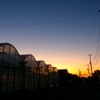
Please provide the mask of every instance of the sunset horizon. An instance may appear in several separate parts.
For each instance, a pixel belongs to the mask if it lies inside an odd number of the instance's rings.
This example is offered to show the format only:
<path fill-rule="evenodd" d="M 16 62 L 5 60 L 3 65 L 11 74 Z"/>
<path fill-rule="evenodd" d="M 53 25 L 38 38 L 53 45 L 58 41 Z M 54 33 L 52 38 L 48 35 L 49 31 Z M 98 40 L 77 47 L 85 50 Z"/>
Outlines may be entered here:
<path fill-rule="evenodd" d="M 82 74 L 86 74 L 88 75 L 87 65 L 91 66 L 90 65 L 89 53 L 90 55 L 91 53 L 91 61 L 93 69 L 94 70 L 100 69 L 100 62 L 99 58 L 100 54 L 100 1 L 98 0 L 62 0 L 33 0 L 26 1 L 28 0 L 1 0 L 0 3 L 1 16 L 0 17 L 0 43 L 8 42 L 15 46 L 19 53 L 20 54 L 32 54 L 36 59 L 37 60 L 43 60 L 48 64 L 52 64 L 52 66 L 56 66 L 58 70 L 59 69 L 67 69 L 69 73 L 75 74 L 79 75 L 79 69 L 81 72 L 81 76 Z"/>

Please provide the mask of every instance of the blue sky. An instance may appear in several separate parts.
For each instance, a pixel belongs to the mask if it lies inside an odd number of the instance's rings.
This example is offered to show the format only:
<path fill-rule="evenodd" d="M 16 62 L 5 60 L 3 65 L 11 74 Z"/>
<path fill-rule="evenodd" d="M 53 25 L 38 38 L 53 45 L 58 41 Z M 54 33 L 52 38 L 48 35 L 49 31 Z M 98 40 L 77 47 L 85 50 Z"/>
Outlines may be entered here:
<path fill-rule="evenodd" d="M 100 8 L 100 1 L 98 0 L 0 0 L 0 42 L 8 42 L 15 46 L 19 53 L 22 54 L 30 54 L 34 55 L 37 60 L 44 60 L 47 64 L 49 63 L 53 65 L 51 66 L 55 66 L 59 69 L 65 69 L 67 68 L 69 72 L 74 73 L 78 73 L 78 69 L 79 67 L 83 74 L 83 71 L 87 72 L 86 68 L 88 67 L 85 65 L 89 63 L 89 59 L 88 54 L 92 53 L 92 58 L 94 58 L 96 50 L 96 49 L 98 45 L 98 51 L 99 49 L 99 43 L 97 46 L 97 41 L 99 38 L 98 39 L 100 28 L 100 13 L 98 13 L 98 12 Z M 95 67 L 94 69 L 98 68 L 100 61 L 98 61 L 98 63 Z M 96 53 L 99 55 L 99 52 Z"/>

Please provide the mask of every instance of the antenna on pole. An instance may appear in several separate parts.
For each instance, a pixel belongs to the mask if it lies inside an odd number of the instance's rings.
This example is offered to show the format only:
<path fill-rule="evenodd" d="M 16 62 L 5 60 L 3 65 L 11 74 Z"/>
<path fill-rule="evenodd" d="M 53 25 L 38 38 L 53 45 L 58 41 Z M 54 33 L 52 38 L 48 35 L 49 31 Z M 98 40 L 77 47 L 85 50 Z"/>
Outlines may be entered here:
<path fill-rule="evenodd" d="M 92 67 L 91 58 L 92 54 L 89 54 L 90 64 L 89 62 L 90 66 L 90 71 L 92 77 Z"/>

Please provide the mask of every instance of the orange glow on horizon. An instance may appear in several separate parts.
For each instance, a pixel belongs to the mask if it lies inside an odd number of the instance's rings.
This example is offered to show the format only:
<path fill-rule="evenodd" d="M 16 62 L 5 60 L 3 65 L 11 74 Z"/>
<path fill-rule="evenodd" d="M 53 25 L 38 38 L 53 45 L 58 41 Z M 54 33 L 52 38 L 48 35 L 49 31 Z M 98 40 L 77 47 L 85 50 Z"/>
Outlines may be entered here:
<path fill-rule="evenodd" d="M 38 60 L 44 60 L 46 64 L 50 64 L 54 67 L 57 67 L 58 71 L 60 69 L 67 69 L 69 73 L 79 75 L 78 69 L 80 69 L 81 73 L 82 78 L 83 77 L 87 77 L 88 76 L 87 63 L 89 63 L 89 60 L 88 55 L 86 60 L 86 56 L 82 55 L 85 57 L 81 58 L 78 58 L 78 54 L 73 53 L 75 54 L 71 55 L 66 55 L 68 56 L 63 55 L 60 55 L 54 52 L 52 52 L 48 54 L 46 52 L 42 53 L 39 51 L 35 51 L 34 49 L 34 53 L 33 51 L 27 51 L 29 52 L 23 50 L 22 53 L 26 54 L 30 54 L 29 53 L 33 55 L 37 61 Z M 99 63 L 94 67 L 93 68 L 93 73 L 94 71 L 95 70 L 100 69 L 99 66 L 100 63 Z M 77 59 L 76 57 L 77 54 Z M 31 53 L 33 52 L 33 54 Z M 68 57 L 70 56 L 70 58 Z M 21 55 L 21 52 L 20 53 Z"/>

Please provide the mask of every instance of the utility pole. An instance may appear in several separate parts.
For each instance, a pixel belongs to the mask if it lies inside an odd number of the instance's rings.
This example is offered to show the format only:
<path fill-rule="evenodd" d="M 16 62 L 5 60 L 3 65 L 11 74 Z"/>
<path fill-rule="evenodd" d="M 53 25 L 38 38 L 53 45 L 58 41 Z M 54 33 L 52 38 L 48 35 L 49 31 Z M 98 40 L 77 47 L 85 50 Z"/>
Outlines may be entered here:
<path fill-rule="evenodd" d="M 81 79 L 81 73 L 80 69 L 78 69 L 79 76 Z"/>
<path fill-rule="evenodd" d="M 89 64 L 87 64 L 87 66 L 88 76 L 90 76 Z"/>
<path fill-rule="evenodd" d="M 89 62 L 90 65 L 91 75 L 92 77 L 92 67 L 91 58 L 92 54 L 89 54 L 90 64 Z"/>

